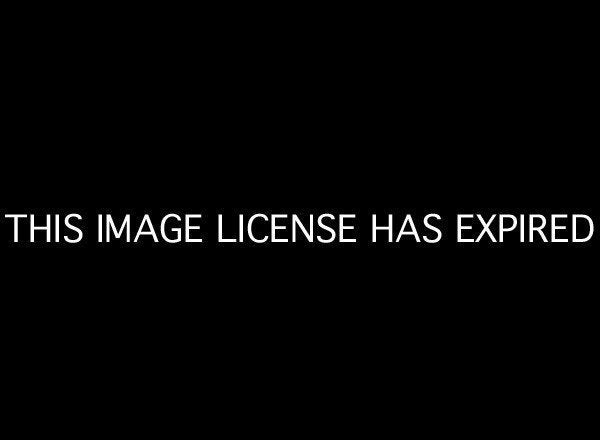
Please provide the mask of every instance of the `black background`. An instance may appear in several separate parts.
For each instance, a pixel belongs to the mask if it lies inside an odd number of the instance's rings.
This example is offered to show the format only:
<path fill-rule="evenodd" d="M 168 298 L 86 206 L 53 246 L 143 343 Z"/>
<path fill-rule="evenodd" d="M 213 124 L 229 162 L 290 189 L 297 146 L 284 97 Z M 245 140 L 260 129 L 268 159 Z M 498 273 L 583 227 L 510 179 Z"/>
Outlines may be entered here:
<path fill-rule="evenodd" d="M 11 413 L 22 416 L 37 408 L 53 426 L 82 420 L 88 426 L 108 427 L 114 421 L 133 420 L 135 426 L 174 430 L 187 421 L 203 426 L 207 419 L 226 429 L 273 428 L 281 422 L 288 433 L 328 420 L 331 430 L 401 428 L 407 419 L 427 430 L 473 428 L 481 421 L 488 430 L 511 429 L 515 422 L 532 421 L 531 427 L 573 428 L 573 413 L 582 421 L 588 412 L 585 398 L 593 392 L 593 342 L 597 335 L 594 275 L 597 241 L 586 245 L 518 246 L 461 246 L 455 243 L 453 219 L 457 213 L 585 213 L 597 219 L 593 154 L 597 94 L 591 30 L 580 17 L 549 20 L 539 15 L 451 11 L 310 14 L 237 10 L 218 15 L 211 11 L 153 15 L 120 13 L 100 20 L 99 12 L 63 22 L 29 12 L 7 34 L 3 63 L 3 109 L 2 212 L 42 213 L 151 212 L 201 213 L 209 218 L 219 212 L 355 212 L 361 214 L 361 244 L 318 247 L 271 246 L 259 248 L 178 247 L 14 246 L 3 240 L 3 324 Z M 447 222 L 444 241 L 438 246 L 371 247 L 365 221 L 373 213 L 440 213 Z"/>

